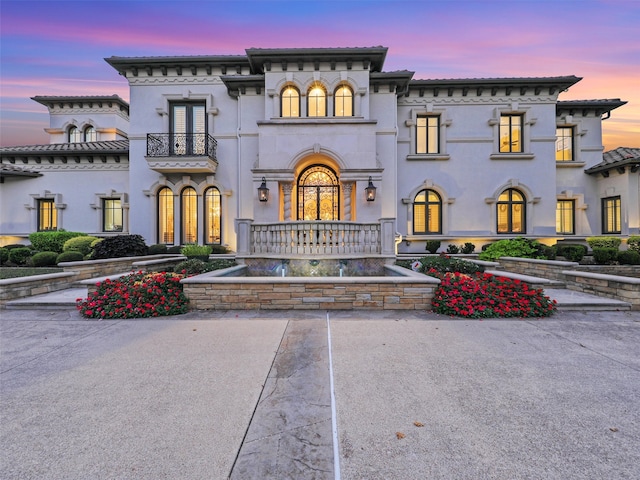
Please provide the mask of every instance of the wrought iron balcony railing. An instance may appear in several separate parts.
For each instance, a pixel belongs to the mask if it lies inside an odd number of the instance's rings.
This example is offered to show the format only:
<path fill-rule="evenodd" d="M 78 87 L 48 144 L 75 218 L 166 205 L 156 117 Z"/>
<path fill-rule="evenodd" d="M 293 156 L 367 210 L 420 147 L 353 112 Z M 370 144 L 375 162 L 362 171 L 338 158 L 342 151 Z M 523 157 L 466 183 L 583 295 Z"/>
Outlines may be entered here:
<path fill-rule="evenodd" d="M 206 156 L 216 161 L 216 152 L 217 142 L 215 138 L 208 134 L 204 133 L 149 133 L 147 136 L 147 157 L 154 157 L 199 156 Z"/>

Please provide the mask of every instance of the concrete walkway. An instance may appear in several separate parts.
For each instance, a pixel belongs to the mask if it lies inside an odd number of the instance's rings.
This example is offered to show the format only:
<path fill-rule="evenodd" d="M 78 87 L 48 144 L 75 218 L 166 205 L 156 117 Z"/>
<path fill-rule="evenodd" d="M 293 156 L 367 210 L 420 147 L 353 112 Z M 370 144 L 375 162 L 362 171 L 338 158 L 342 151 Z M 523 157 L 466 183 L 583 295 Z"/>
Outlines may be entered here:
<path fill-rule="evenodd" d="M 1 388 L 0 479 L 290 479 L 611 479 L 640 478 L 640 312 L 561 312 L 548 319 L 459 320 L 426 313 L 378 312 L 196 312 L 162 319 L 105 321 L 83 320 L 75 310 L 0 310 L 0 382 Z"/>

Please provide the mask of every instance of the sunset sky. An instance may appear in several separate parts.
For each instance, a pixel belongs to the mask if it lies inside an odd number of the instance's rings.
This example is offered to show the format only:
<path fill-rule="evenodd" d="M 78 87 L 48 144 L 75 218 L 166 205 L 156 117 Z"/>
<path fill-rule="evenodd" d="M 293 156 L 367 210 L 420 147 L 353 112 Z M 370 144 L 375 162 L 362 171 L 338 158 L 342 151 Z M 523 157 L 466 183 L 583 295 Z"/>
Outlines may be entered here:
<path fill-rule="evenodd" d="M 38 95 L 117 95 L 129 100 L 128 84 L 103 58 L 113 56 L 136 56 L 245 54 L 245 48 L 334 47 L 388 46 L 384 70 L 415 70 L 414 79 L 576 75 L 584 79 L 560 96 L 562 100 L 619 98 L 628 102 L 603 123 L 605 150 L 623 146 L 640 148 L 640 0 L 442 0 L 374 1 L 370 0 L 222 1 L 105 0 L 61 1 L 0 0 L 0 146 L 49 143 L 43 128 L 49 127 L 47 109 L 29 98 Z"/>

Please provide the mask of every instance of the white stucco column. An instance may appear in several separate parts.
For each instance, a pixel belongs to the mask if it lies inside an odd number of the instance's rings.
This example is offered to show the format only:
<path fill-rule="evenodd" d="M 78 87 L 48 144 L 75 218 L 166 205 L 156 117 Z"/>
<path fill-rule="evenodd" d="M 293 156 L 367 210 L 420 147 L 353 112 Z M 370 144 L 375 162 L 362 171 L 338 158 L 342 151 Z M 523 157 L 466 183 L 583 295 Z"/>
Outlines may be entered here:
<path fill-rule="evenodd" d="M 352 221 L 352 207 L 351 203 L 352 191 L 354 184 L 354 182 L 343 182 L 342 184 L 344 207 L 344 221 Z"/>
<path fill-rule="evenodd" d="M 380 230 L 381 238 L 380 240 L 381 244 L 381 254 L 385 256 L 395 256 L 395 227 L 394 229 L 395 222 L 395 218 L 382 218 L 378 221 L 380 221 L 381 231 Z"/>
<path fill-rule="evenodd" d="M 284 213 L 283 217 L 284 221 L 288 221 L 292 220 L 291 211 L 291 197 L 293 186 L 292 182 L 281 182 L 282 189 L 283 193 L 283 201 Z"/>
<path fill-rule="evenodd" d="M 251 239 L 251 226 L 254 220 L 250 219 L 236 219 L 237 248 L 237 256 L 245 256 L 250 255 Z"/>

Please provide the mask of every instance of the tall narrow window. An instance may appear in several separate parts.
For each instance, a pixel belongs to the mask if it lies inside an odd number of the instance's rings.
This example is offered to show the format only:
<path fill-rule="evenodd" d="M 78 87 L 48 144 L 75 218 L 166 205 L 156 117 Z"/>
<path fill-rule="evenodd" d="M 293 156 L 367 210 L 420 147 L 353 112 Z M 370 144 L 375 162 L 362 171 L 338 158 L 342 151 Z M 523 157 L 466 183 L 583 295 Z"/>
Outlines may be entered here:
<path fill-rule="evenodd" d="M 69 128 L 68 133 L 69 143 L 78 143 L 82 141 L 82 136 L 80 130 L 75 126 L 73 126 Z"/>
<path fill-rule="evenodd" d="M 38 231 L 42 231 L 57 230 L 57 210 L 53 199 L 38 199 Z"/>
<path fill-rule="evenodd" d="M 182 223 L 181 227 L 182 237 L 182 244 L 195 243 L 197 242 L 197 226 L 198 222 L 197 209 L 197 195 L 195 189 L 191 187 L 187 187 L 182 191 L 181 198 L 181 207 Z"/>
<path fill-rule="evenodd" d="M 570 235 L 575 234 L 575 200 L 557 200 L 556 217 L 556 234 L 565 234 Z"/>
<path fill-rule="evenodd" d="M 312 86 L 307 95 L 308 101 L 308 117 L 321 117 L 326 116 L 326 93 L 324 89 L 321 85 L 317 84 Z"/>
<path fill-rule="evenodd" d="M 281 117 L 300 117 L 300 93 L 295 87 L 291 86 L 286 86 L 283 90 L 281 94 Z"/>
<path fill-rule="evenodd" d="M 206 126 L 205 103 L 186 103 L 184 104 L 172 104 L 171 129 L 171 146 L 173 155 L 204 155 L 206 152 Z"/>
<path fill-rule="evenodd" d="M 121 232 L 123 229 L 123 213 L 121 201 L 120 199 L 103 199 L 103 232 Z"/>
<path fill-rule="evenodd" d="M 573 137 L 574 127 L 558 127 L 556 130 L 556 161 L 573 161 L 574 159 Z"/>
<path fill-rule="evenodd" d="M 205 244 L 221 244 L 221 197 L 220 192 L 216 187 L 211 187 L 206 190 L 204 198 L 205 212 Z"/>
<path fill-rule="evenodd" d="M 507 189 L 499 196 L 497 204 L 497 232 L 509 234 L 518 233 L 525 233 L 525 198 L 522 193 L 515 189 Z"/>
<path fill-rule="evenodd" d="M 500 115 L 499 141 L 500 143 L 499 150 L 502 153 L 523 153 L 522 134 L 522 115 L 510 114 Z"/>
<path fill-rule="evenodd" d="M 439 153 L 439 117 L 434 115 L 419 115 L 416 119 L 416 154 L 434 154 Z"/>
<path fill-rule="evenodd" d="M 158 193 L 158 243 L 163 244 L 174 244 L 174 199 L 173 192 L 167 187 L 163 187 Z"/>
<path fill-rule="evenodd" d="M 353 116 L 353 92 L 350 87 L 343 85 L 336 89 L 334 96 L 334 116 L 338 117 L 342 117 Z"/>
<path fill-rule="evenodd" d="M 441 220 L 442 214 L 442 203 L 441 198 L 438 193 L 432 190 L 422 190 L 415 196 L 413 207 L 413 230 L 414 234 L 437 234 L 442 233 L 442 224 Z"/>
<path fill-rule="evenodd" d="M 617 234 L 621 233 L 621 200 L 620 196 L 602 198 L 602 234 Z"/>
<path fill-rule="evenodd" d="M 87 142 L 96 142 L 97 140 L 97 132 L 96 128 L 92 126 L 89 126 L 85 128 L 84 133 L 84 141 Z"/>

